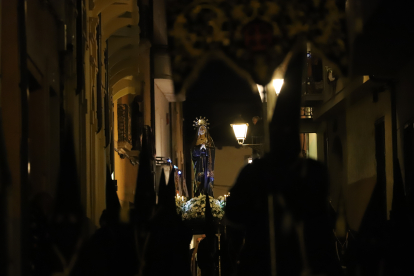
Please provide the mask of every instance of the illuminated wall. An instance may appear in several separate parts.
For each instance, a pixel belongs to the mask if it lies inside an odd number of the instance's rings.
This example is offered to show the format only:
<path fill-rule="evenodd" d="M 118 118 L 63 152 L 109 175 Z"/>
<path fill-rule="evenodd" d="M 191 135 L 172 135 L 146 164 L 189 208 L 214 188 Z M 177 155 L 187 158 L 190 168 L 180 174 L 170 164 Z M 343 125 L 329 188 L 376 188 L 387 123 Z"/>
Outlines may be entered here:
<path fill-rule="evenodd" d="M 213 191 L 215 199 L 216 197 L 226 195 L 235 182 L 240 171 L 247 163 L 247 158 L 251 156 L 252 152 L 252 149 L 248 147 L 244 147 L 238 148 L 228 146 L 221 149 L 216 148 L 215 153 L 215 168 L 214 172 L 215 176 L 214 181 L 214 189 Z"/>

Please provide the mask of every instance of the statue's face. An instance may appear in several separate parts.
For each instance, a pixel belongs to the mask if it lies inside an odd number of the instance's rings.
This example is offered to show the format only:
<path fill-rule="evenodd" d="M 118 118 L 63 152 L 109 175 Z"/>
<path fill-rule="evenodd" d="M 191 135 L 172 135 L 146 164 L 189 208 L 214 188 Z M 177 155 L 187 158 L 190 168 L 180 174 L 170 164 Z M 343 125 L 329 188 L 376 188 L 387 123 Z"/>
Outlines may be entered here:
<path fill-rule="evenodd" d="M 204 135 L 206 133 L 206 129 L 205 126 L 200 126 L 199 131 L 199 135 Z"/>

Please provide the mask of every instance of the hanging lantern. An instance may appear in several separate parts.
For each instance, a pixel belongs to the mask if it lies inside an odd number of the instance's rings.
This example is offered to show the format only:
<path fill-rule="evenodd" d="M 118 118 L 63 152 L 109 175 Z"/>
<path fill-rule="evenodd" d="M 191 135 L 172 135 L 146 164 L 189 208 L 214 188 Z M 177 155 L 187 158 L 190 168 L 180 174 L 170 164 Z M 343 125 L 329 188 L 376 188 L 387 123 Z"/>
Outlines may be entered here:
<path fill-rule="evenodd" d="M 230 125 L 233 129 L 235 136 L 239 144 L 243 144 L 245 139 L 246 139 L 247 131 L 248 127 L 248 123 L 245 123 L 241 117 L 241 115 L 239 115 L 239 116 L 233 124 L 230 124 Z"/>

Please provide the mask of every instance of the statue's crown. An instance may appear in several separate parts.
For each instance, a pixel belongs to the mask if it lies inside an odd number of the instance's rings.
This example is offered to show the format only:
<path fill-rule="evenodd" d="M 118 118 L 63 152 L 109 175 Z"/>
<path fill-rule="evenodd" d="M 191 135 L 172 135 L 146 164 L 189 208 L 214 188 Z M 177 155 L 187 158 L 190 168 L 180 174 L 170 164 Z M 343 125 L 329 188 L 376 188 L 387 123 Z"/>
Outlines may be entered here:
<path fill-rule="evenodd" d="M 200 126 L 204 126 L 208 128 L 209 128 L 208 125 L 210 125 L 210 124 L 206 118 L 206 117 L 199 116 L 201 117 L 198 118 L 197 116 L 196 118 L 193 122 L 193 126 L 196 128 Z"/>

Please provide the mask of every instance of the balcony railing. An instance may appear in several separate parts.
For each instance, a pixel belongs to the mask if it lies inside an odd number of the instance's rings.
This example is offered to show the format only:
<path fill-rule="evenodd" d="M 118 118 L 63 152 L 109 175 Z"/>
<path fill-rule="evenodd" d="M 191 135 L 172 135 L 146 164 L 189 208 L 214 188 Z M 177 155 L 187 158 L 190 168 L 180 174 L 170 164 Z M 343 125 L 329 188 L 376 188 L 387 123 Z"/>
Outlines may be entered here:
<path fill-rule="evenodd" d="M 311 107 L 301 107 L 300 115 L 301 119 L 312 119 L 313 117 L 313 108 Z"/>
<path fill-rule="evenodd" d="M 126 104 L 118 104 L 117 107 L 118 132 L 118 140 L 116 145 L 114 149 L 119 155 L 121 159 L 128 158 L 133 165 L 138 164 L 138 160 L 139 152 L 138 150 L 132 150 L 132 139 L 131 116 L 131 112 L 129 106 Z"/>
<path fill-rule="evenodd" d="M 323 68 L 322 59 L 316 55 L 312 54 L 311 50 L 307 54 L 307 76 L 305 85 L 304 94 L 319 94 L 323 93 L 324 85 Z"/>
<path fill-rule="evenodd" d="M 306 83 L 304 94 L 307 95 L 309 95 L 322 94 L 324 89 L 324 81 L 315 81 L 312 77 L 308 77 Z"/>
<path fill-rule="evenodd" d="M 129 149 L 127 150 L 131 150 L 132 146 L 131 124 L 131 118 L 129 106 L 126 104 L 118 104 L 117 114 L 118 116 L 118 147 L 125 147 Z"/>

